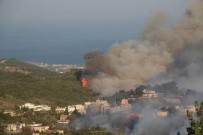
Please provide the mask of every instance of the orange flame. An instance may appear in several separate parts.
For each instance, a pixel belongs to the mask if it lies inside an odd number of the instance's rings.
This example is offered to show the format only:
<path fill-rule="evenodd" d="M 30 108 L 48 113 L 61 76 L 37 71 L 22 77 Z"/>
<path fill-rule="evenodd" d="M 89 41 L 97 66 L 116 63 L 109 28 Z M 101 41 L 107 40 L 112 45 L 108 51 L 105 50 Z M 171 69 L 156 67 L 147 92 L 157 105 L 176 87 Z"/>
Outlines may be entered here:
<path fill-rule="evenodd" d="M 87 88 L 87 80 L 84 78 L 81 79 L 81 84 L 83 88 Z"/>

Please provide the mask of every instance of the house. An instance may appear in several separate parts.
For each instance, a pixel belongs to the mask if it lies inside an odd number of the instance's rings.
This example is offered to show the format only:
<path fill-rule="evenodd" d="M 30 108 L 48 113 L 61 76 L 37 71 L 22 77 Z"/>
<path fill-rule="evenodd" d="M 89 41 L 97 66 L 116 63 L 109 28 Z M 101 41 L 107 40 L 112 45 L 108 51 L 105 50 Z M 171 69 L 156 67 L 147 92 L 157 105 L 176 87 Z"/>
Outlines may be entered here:
<path fill-rule="evenodd" d="M 87 102 L 85 103 L 86 109 L 88 112 L 95 113 L 101 113 L 102 112 L 103 113 L 110 109 L 110 104 L 106 101 L 108 100 L 103 100 L 97 99 L 96 102 Z"/>
<path fill-rule="evenodd" d="M 128 105 L 128 99 L 122 99 L 121 102 L 122 105 Z"/>
<path fill-rule="evenodd" d="M 47 132 L 49 128 L 49 126 L 44 126 L 41 124 L 37 124 L 33 123 L 35 124 L 30 124 L 26 126 L 30 127 L 31 131 L 34 132 L 41 132 L 39 133 L 43 132 Z"/>
<path fill-rule="evenodd" d="M 31 103 L 25 103 L 24 105 L 20 106 L 19 105 L 20 109 L 23 108 L 33 109 L 33 111 L 50 111 L 51 109 L 51 107 L 47 105 L 35 105 Z"/>
<path fill-rule="evenodd" d="M 44 126 L 40 125 L 42 126 L 32 126 L 30 127 L 32 132 L 41 132 L 39 133 L 43 132 L 47 132 L 49 128 L 49 126 Z"/>
<path fill-rule="evenodd" d="M 196 109 L 194 105 L 188 105 L 187 107 L 186 105 L 185 111 L 187 111 L 187 110 L 193 113 L 196 112 Z"/>
<path fill-rule="evenodd" d="M 145 98 L 157 98 L 158 97 L 158 93 L 156 93 L 156 92 L 152 90 L 148 90 L 144 89 L 143 92 L 143 93 L 142 97 Z"/>
<path fill-rule="evenodd" d="M 75 104 L 75 109 L 81 114 L 86 114 L 85 106 L 81 104 L 77 104 L 76 106 Z"/>
<path fill-rule="evenodd" d="M 27 125 L 29 127 L 33 127 L 42 126 L 41 122 L 40 124 L 34 124 L 36 123 Z"/>
<path fill-rule="evenodd" d="M 66 109 L 66 107 L 62 108 L 63 107 L 57 107 L 55 110 L 55 111 L 57 114 L 64 113 Z"/>
<path fill-rule="evenodd" d="M 50 127 L 48 131 L 50 132 L 48 133 L 59 134 L 64 134 L 64 130 L 58 127 Z"/>
<path fill-rule="evenodd" d="M 35 105 L 31 103 L 26 103 L 23 105 L 18 107 L 21 109 L 22 108 L 34 109 L 35 107 Z"/>
<path fill-rule="evenodd" d="M 92 103 L 92 104 L 88 106 L 86 110 L 87 110 L 88 113 L 95 113 L 93 114 L 97 113 L 100 113 L 101 111 L 101 104 Z"/>
<path fill-rule="evenodd" d="M 169 111 L 160 111 L 156 112 L 156 115 L 160 117 L 167 117 L 169 113 L 167 112 Z"/>
<path fill-rule="evenodd" d="M 36 107 L 35 105 L 34 111 L 50 111 L 51 109 L 52 108 L 47 105 L 37 105 Z"/>
<path fill-rule="evenodd" d="M 119 113 L 117 112 L 122 113 L 131 112 L 132 108 L 132 105 L 130 104 L 126 105 L 124 105 L 113 107 L 111 107 L 109 111 L 113 114 L 114 113 Z"/>
<path fill-rule="evenodd" d="M 20 114 L 18 114 L 14 111 L 10 110 L 6 110 L 5 109 L 4 114 L 8 114 L 13 117 L 18 116 L 20 116 Z"/>
<path fill-rule="evenodd" d="M 73 105 L 69 105 L 68 108 L 68 112 L 70 116 L 74 110 L 75 112 L 76 107 Z"/>
<path fill-rule="evenodd" d="M 25 127 L 25 124 L 23 123 L 14 123 L 12 124 L 8 124 L 6 127 L 5 132 L 9 134 L 14 133 L 20 133 L 23 127 Z"/>
<path fill-rule="evenodd" d="M 61 115 L 59 120 L 56 122 L 63 124 L 69 124 L 70 122 L 71 121 L 67 119 L 68 115 Z"/>
<path fill-rule="evenodd" d="M 91 102 L 85 102 L 85 105 L 84 103 L 85 108 L 89 108 L 87 107 L 93 103 Z"/>
<path fill-rule="evenodd" d="M 131 113 L 127 113 L 129 114 L 126 114 L 128 119 L 132 119 L 141 118 L 143 117 L 143 114 Z"/>
<path fill-rule="evenodd" d="M 97 104 L 108 105 L 109 105 L 107 101 L 108 100 L 103 100 L 97 99 L 95 103 Z"/>
<path fill-rule="evenodd" d="M 172 97 L 164 97 L 163 100 L 164 98 L 165 102 L 176 105 L 176 106 L 180 104 L 181 103 L 180 99 Z"/>
<path fill-rule="evenodd" d="M 51 107 L 46 105 L 42 105 L 42 110 L 47 111 L 51 111 Z"/>
<path fill-rule="evenodd" d="M 96 104 L 99 106 L 101 106 L 101 111 L 105 112 L 110 109 L 110 104 L 106 101 L 108 100 L 96 100 Z"/>

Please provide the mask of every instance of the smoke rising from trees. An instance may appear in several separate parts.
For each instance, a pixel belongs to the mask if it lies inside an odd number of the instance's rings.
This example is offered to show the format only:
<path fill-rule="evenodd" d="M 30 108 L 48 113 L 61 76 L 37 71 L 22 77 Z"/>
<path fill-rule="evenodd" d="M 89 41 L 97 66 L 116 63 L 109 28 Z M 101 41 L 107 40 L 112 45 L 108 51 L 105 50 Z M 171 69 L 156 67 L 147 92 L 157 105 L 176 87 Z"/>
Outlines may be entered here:
<path fill-rule="evenodd" d="M 174 77 L 180 84 L 182 86 L 187 84 L 191 84 L 191 87 L 198 89 L 202 87 L 202 83 L 201 82 L 203 73 L 202 72 L 203 49 L 202 45 L 203 41 L 203 0 L 194 0 L 188 7 L 186 12 L 182 18 L 170 28 L 165 25 L 167 20 L 167 16 L 163 12 L 158 12 L 151 18 L 146 27 L 140 39 L 136 40 L 130 40 L 115 44 L 108 50 L 110 51 L 104 53 L 100 52 L 92 52 L 88 53 L 84 56 L 86 64 L 86 69 L 94 72 L 94 74 L 90 74 L 89 79 L 89 86 L 93 91 L 98 92 L 102 95 L 109 95 L 121 89 L 129 89 L 133 88 L 137 85 L 143 84 L 152 79 L 162 74 L 168 75 L 175 73 Z M 191 80 L 195 80 L 195 82 L 190 82 Z"/>

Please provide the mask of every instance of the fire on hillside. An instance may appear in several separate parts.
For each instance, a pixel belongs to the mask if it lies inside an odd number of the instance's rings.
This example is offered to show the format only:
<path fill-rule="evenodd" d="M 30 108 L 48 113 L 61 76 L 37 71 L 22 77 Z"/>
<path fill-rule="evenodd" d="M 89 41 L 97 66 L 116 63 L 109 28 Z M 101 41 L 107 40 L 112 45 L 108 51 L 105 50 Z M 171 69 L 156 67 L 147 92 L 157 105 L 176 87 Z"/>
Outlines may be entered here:
<path fill-rule="evenodd" d="M 84 77 L 82 77 L 80 81 L 81 81 L 81 84 L 83 88 L 87 88 L 88 86 L 88 82 L 86 78 Z"/>

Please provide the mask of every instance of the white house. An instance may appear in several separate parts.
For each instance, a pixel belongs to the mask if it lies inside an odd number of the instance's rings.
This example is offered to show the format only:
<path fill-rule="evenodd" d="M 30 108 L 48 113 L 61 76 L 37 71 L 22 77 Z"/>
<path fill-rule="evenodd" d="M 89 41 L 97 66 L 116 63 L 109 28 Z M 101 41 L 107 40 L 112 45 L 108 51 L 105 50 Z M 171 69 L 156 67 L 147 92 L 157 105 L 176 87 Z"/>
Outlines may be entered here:
<path fill-rule="evenodd" d="M 169 111 L 160 111 L 156 112 L 156 115 L 160 117 L 167 117 L 169 113 L 167 112 Z"/>
<path fill-rule="evenodd" d="M 57 114 L 64 113 L 66 109 L 66 107 L 62 108 L 63 107 L 57 107 L 55 110 L 55 111 Z"/>
<path fill-rule="evenodd" d="M 75 104 L 75 108 L 79 113 L 83 114 L 86 114 L 85 106 L 81 104 L 77 104 L 76 106 Z"/>
<path fill-rule="evenodd" d="M 37 105 L 36 107 L 35 105 L 34 111 L 50 111 L 51 109 L 52 108 L 47 105 Z"/>
<path fill-rule="evenodd" d="M 35 111 L 50 111 L 51 109 L 51 107 L 47 105 L 35 105 L 31 103 L 25 103 L 24 105 L 20 106 L 19 105 L 20 109 L 24 107 L 29 109 L 33 109 Z"/>
<path fill-rule="evenodd" d="M 30 128 L 32 132 L 44 132 L 48 131 L 49 127 L 50 126 L 42 126 L 42 124 L 32 124 L 28 125 Z"/>
<path fill-rule="evenodd" d="M 85 108 L 89 108 L 87 107 L 93 103 L 91 102 L 85 102 L 85 105 L 84 103 Z"/>
<path fill-rule="evenodd" d="M 19 105 L 20 109 L 24 107 L 30 109 L 34 109 L 35 107 L 35 105 L 31 103 L 25 103 L 24 105 L 20 106 Z"/>
<path fill-rule="evenodd" d="M 76 107 L 73 105 L 69 105 L 68 108 L 68 112 L 70 116 L 74 110 L 75 112 Z"/>
<path fill-rule="evenodd" d="M 6 110 L 5 109 L 4 114 L 8 114 L 13 117 L 16 116 L 20 116 L 20 114 L 18 114 L 14 111 L 10 110 Z"/>
<path fill-rule="evenodd" d="M 142 97 L 147 98 L 157 98 L 158 97 L 158 93 L 156 93 L 156 92 L 152 90 L 148 90 L 144 89 L 143 92 L 143 93 Z"/>
<path fill-rule="evenodd" d="M 96 100 L 96 102 L 95 103 L 99 106 L 101 106 L 101 111 L 105 111 L 110 109 L 110 104 L 106 101 L 108 100 L 98 100 L 100 99 Z"/>
<path fill-rule="evenodd" d="M 30 124 L 26 126 L 31 127 L 33 127 L 42 126 L 41 122 L 40 124 L 33 123 L 35 124 Z"/>

